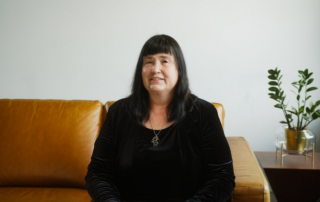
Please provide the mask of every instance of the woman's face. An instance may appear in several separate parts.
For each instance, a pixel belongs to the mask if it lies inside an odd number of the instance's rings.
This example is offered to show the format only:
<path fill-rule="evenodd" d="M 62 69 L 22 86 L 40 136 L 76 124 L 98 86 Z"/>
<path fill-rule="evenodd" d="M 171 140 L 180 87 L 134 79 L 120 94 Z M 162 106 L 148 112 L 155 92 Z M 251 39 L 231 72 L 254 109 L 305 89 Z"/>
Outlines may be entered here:
<path fill-rule="evenodd" d="M 177 68 L 176 63 L 173 56 L 169 54 L 161 53 L 152 55 L 148 55 L 143 58 L 142 77 L 143 83 L 145 87 L 149 93 L 165 93 L 172 94 L 175 86 L 178 80 L 178 72 Z"/>

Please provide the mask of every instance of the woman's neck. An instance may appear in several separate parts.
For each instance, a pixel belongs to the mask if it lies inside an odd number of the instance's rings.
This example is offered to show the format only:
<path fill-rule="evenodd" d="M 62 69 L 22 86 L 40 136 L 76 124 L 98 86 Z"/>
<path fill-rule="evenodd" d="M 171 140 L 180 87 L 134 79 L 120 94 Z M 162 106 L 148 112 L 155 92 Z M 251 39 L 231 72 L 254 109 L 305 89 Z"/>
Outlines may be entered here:
<path fill-rule="evenodd" d="M 156 93 L 152 94 L 149 94 L 150 102 L 150 111 L 151 113 L 160 114 L 158 113 L 162 114 L 164 111 L 166 114 L 167 108 L 167 107 L 171 101 L 172 97 L 173 96 L 168 95 L 164 95 L 160 93 Z"/>
<path fill-rule="evenodd" d="M 148 128 L 158 130 L 165 128 L 173 124 L 174 122 L 175 121 L 170 122 L 166 122 L 168 121 L 167 107 L 171 101 L 172 97 L 166 96 L 160 94 L 156 94 L 150 95 L 149 93 L 150 105 L 150 110 L 149 119 L 143 121 L 143 125 Z M 151 125 L 151 120 L 152 122 L 153 125 Z"/>

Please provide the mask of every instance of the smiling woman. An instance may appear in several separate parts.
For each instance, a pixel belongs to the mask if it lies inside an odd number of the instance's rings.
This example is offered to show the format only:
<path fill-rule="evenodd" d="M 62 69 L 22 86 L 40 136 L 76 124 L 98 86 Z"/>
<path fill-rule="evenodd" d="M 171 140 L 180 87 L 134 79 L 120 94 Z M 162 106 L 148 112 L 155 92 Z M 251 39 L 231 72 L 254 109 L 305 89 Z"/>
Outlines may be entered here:
<path fill-rule="evenodd" d="M 186 66 L 180 46 L 172 37 L 165 35 L 157 35 L 150 38 L 144 45 L 141 51 L 136 68 L 132 88 L 132 92 L 130 96 L 115 103 L 109 108 L 106 120 L 97 139 L 86 178 L 86 187 L 93 201 L 132 202 L 151 202 L 155 201 L 186 202 L 225 201 L 230 198 L 235 185 L 231 153 L 215 107 L 211 104 L 190 93 Z"/>
<path fill-rule="evenodd" d="M 159 54 L 145 56 L 143 60 L 142 77 L 144 86 L 149 93 L 149 95 L 159 97 L 167 96 L 172 97 L 174 88 L 178 80 L 178 72 L 175 61 L 173 56 L 163 53 L 157 53 Z M 166 98 L 161 98 L 164 99 Z"/>

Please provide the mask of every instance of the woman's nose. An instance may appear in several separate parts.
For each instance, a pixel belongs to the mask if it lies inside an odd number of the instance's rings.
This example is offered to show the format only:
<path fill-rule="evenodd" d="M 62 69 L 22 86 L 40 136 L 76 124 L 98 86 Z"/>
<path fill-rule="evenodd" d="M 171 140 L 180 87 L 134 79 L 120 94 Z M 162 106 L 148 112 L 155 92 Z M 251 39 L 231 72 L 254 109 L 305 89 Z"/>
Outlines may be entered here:
<path fill-rule="evenodd" d="M 161 71 L 161 66 L 159 62 L 155 62 L 154 66 L 152 68 L 152 72 L 155 73 L 160 73 Z"/>

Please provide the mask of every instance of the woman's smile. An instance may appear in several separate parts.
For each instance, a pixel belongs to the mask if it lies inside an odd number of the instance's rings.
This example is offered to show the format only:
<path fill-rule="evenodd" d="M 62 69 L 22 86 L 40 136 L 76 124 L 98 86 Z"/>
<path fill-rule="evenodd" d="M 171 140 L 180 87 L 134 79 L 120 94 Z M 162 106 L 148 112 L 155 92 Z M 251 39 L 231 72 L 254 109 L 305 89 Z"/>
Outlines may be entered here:
<path fill-rule="evenodd" d="M 155 77 L 154 77 L 150 79 L 152 81 L 150 82 L 155 82 L 156 83 L 160 82 L 164 80 L 163 78 Z"/>

